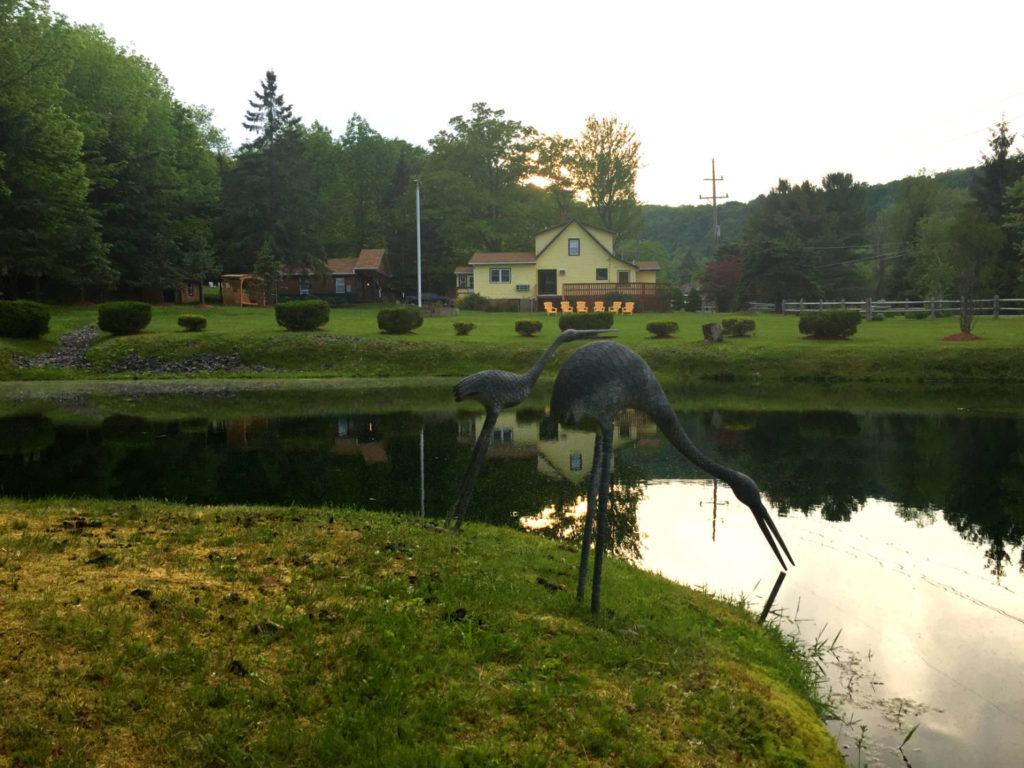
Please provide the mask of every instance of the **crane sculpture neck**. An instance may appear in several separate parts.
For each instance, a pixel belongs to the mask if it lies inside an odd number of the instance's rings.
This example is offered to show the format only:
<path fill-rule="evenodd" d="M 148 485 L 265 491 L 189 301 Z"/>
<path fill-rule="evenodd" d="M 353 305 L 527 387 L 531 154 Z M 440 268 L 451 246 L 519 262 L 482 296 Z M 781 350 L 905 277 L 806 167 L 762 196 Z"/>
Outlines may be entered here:
<path fill-rule="evenodd" d="M 548 347 L 542 355 L 524 375 L 530 385 L 531 389 L 537 382 L 541 373 L 549 360 L 559 346 L 563 343 L 563 339 L 559 337 Z"/>
<path fill-rule="evenodd" d="M 684 429 L 677 415 L 663 394 L 657 406 L 649 411 L 660 429 L 668 438 L 674 447 L 693 463 L 711 475 L 727 483 L 732 486 L 734 480 L 740 477 L 740 473 L 715 461 L 702 452 L 693 442 Z"/>

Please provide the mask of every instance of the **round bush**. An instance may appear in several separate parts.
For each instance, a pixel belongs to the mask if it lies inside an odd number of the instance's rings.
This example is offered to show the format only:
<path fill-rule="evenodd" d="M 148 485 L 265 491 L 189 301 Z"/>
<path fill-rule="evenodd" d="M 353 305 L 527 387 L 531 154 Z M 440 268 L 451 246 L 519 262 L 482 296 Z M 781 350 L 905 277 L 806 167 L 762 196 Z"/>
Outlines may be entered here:
<path fill-rule="evenodd" d="M 831 310 L 807 312 L 800 315 L 798 327 L 801 334 L 819 339 L 845 339 L 854 334 L 861 320 L 860 312 L 854 310 Z"/>
<path fill-rule="evenodd" d="M 36 302 L 24 300 L 15 300 L 11 301 L 0 301 L 0 337 L 15 338 L 37 338 L 45 334 L 48 330 L 50 315 L 49 310 L 43 305 Z"/>
<path fill-rule="evenodd" d="M 378 327 L 387 334 L 405 334 L 422 325 L 424 316 L 418 307 L 406 306 L 396 306 L 382 309 L 378 312 L 377 321 Z"/>
<path fill-rule="evenodd" d="M 559 326 L 561 330 L 574 329 L 584 330 L 585 329 L 608 329 L 612 327 L 615 315 L 610 312 L 590 312 L 586 313 L 564 313 L 559 316 Z"/>
<path fill-rule="evenodd" d="M 490 300 L 478 294 L 467 294 L 457 298 L 454 305 L 461 310 L 474 311 L 487 311 L 491 304 Z"/>
<path fill-rule="evenodd" d="M 206 318 L 202 315 L 188 314 L 183 314 L 178 317 L 177 324 L 183 328 L 187 332 L 198 332 L 204 330 L 207 324 Z"/>
<path fill-rule="evenodd" d="M 292 301 L 275 304 L 275 318 L 278 324 L 290 331 L 313 331 L 328 323 L 330 312 L 329 306 L 325 300 L 315 299 L 309 300 Z"/>
<path fill-rule="evenodd" d="M 116 335 L 129 335 L 139 333 L 150 323 L 152 315 L 151 306 L 147 303 L 135 301 L 117 301 L 115 302 L 108 302 L 98 305 L 98 327 L 103 331 Z"/>
<path fill-rule="evenodd" d="M 540 321 L 532 320 L 521 320 L 515 322 L 515 329 L 518 334 L 523 337 L 531 337 L 542 330 L 542 324 Z"/>
<path fill-rule="evenodd" d="M 475 327 L 474 323 L 462 322 L 455 322 L 453 326 L 457 335 L 460 336 L 467 336 Z"/>
<path fill-rule="evenodd" d="M 646 327 L 651 334 L 657 338 L 668 338 L 679 329 L 678 323 L 671 321 L 655 321 L 647 324 Z"/>
<path fill-rule="evenodd" d="M 756 326 L 756 322 L 752 319 L 748 318 L 727 318 L 722 320 L 722 326 L 725 335 L 738 338 L 747 336 L 747 334 L 753 332 Z"/>

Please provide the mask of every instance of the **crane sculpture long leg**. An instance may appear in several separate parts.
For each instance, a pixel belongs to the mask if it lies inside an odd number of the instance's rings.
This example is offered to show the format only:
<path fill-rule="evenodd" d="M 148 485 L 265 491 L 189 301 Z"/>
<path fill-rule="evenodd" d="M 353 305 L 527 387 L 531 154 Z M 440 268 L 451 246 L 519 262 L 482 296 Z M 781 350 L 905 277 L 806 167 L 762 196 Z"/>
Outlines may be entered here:
<path fill-rule="evenodd" d="M 488 370 L 475 373 L 459 381 L 453 389 L 456 402 L 474 398 L 484 406 L 486 413 L 485 421 L 460 484 L 458 495 L 445 520 L 446 528 L 455 517 L 455 531 L 459 530 L 470 501 L 481 466 L 486 455 L 497 419 L 503 409 L 517 405 L 529 396 L 547 362 L 561 344 L 578 340 L 596 339 L 615 332 L 610 330 L 600 329 L 575 330 L 570 328 L 560 334 L 530 369 L 524 375 L 498 370 Z"/>
<path fill-rule="evenodd" d="M 746 475 L 716 462 L 701 452 L 687 435 L 660 385 L 643 359 L 629 348 L 617 343 L 602 341 L 577 349 L 566 360 L 556 378 L 551 399 L 551 414 L 561 425 L 594 428 L 598 435 L 595 441 L 595 458 L 591 478 L 592 486 L 598 473 L 597 517 L 591 609 L 595 614 L 599 612 L 601 571 L 603 564 L 603 551 L 607 537 L 607 514 L 612 446 L 612 424 L 616 415 L 625 408 L 634 408 L 650 415 L 675 448 L 698 467 L 728 484 L 740 501 L 750 508 L 761 531 L 784 569 L 788 567 L 783 552 L 790 563 L 795 564 L 775 524 L 764 505 L 757 485 Z M 589 543 L 589 531 L 594 515 L 593 510 L 595 493 L 592 489 L 588 494 L 588 510 L 584 525 L 585 548 L 581 556 L 581 572 L 577 595 L 582 600 Z"/>

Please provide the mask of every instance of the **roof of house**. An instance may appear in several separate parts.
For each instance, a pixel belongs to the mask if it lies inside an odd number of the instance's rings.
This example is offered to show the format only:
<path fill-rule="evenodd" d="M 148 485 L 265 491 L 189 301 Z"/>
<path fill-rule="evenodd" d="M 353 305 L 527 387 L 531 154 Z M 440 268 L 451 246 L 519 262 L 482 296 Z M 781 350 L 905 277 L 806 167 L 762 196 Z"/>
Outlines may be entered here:
<path fill-rule="evenodd" d="M 329 273 L 333 275 L 355 275 L 357 271 L 375 271 L 385 276 L 390 276 L 387 265 L 385 249 L 362 249 L 358 257 L 338 258 L 327 258 L 325 265 Z"/>
<path fill-rule="evenodd" d="M 636 264 L 638 270 L 645 271 L 655 271 L 660 270 L 660 266 L 659 262 L 655 261 L 637 261 Z"/>
<path fill-rule="evenodd" d="M 361 250 L 356 261 L 355 270 L 369 270 L 376 271 L 385 276 L 389 276 L 384 248 L 366 249 Z"/>
<path fill-rule="evenodd" d="M 532 252 L 496 252 L 484 253 L 478 252 L 473 254 L 469 262 L 470 266 L 479 265 L 502 264 L 532 264 L 536 262 L 537 258 Z"/>
<path fill-rule="evenodd" d="M 555 226 L 540 230 L 535 233 L 535 236 L 538 235 L 555 230 L 565 229 L 570 225 L 575 223 L 586 230 L 593 230 L 603 232 L 614 235 L 618 233 L 611 230 L 586 224 L 576 219 L 570 219 Z"/>
<path fill-rule="evenodd" d="M 454 271 L 454 273 L 459 274 L 472 274 L 474 270 L 472 266 L 466 265 L 461 266 L 457 266 Z"/>

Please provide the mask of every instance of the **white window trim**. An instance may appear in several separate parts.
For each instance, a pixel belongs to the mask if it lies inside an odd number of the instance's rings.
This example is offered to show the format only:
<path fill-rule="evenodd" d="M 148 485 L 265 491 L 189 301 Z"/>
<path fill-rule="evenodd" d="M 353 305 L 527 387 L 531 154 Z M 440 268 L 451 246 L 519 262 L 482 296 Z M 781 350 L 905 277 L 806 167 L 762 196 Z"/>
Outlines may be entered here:
<path fill-rule="evenodd" d="M 489 282 L 493 284 L 511 284 L 511 268 L 490 268 L 489 273 Z M 498 279 L 494 279 L 496 274 L 497 274 Z"/>
<path fill-rule="evenodd" d="M 580 238 L 568 238 L 568 256 L 579 256 L 581 252 L 581 245 Z M 575 242 L 575 254 L 573 251 L 573 245 Z"/>

